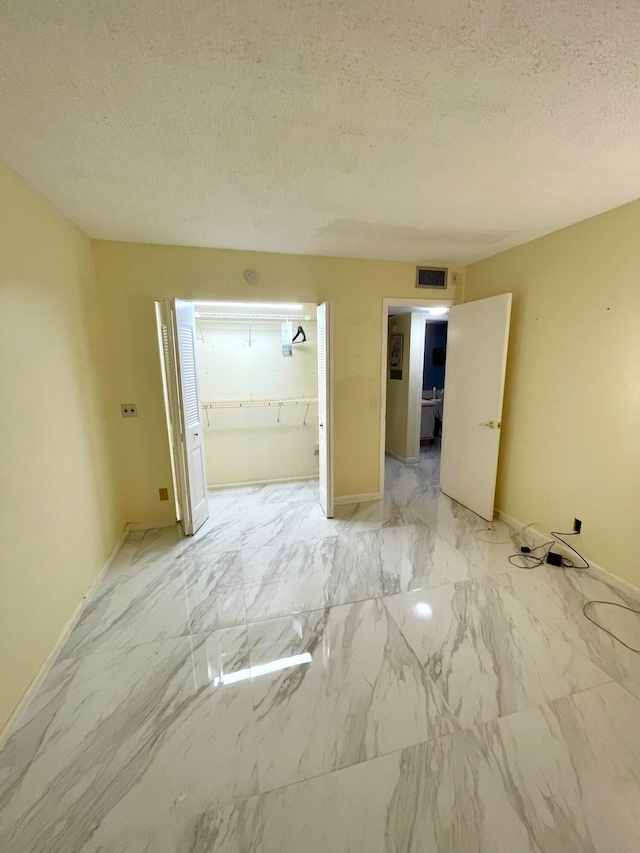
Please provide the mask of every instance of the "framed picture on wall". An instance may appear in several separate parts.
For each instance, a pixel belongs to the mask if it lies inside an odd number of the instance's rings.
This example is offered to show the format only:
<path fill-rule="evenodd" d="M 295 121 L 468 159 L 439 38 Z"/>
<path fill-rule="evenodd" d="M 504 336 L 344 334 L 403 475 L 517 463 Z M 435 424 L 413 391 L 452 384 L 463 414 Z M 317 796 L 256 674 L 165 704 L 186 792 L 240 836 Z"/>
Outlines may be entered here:
<path fill-rule="evenodd" d="M 402 380 L 403 356 L 403 344 L 404 334 L 393 334 L 389 336 L 389 362 L 390 378 Z"/>

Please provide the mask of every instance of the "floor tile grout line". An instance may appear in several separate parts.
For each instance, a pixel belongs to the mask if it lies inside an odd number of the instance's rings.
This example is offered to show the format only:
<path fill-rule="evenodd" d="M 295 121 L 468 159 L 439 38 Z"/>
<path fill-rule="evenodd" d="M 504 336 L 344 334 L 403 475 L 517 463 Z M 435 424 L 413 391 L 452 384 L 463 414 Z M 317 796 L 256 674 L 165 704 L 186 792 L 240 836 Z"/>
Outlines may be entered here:
<path fill-rule="evenodd" d="M 407 648 L 417 663 L 419 667 L 424 673 L 426 677 L 455 721 L 459 728 L 458 730 L 464 730 L 457 716 L 451 708 L 447 700 L 442 691 L 430 675 L 425 666 L 419 658 L 416 652 L 410 643 L 404 632 L 383 600 L 382 604 L 387 614 L 387 618 L 395 625 Z"/>
<path fill-rule="evenodd" d="M 453 737 L 469 730 L 460 728 L 452 732 L 446 732 L 442 734 L 401 747 L 367 758 L 357 761 L 300 779 L 291 781 L 287 784 L 264 790 L 260 790 L 259 796 L 263 797 L 273 793 L 300 785 L 303 785 L 313 780 L 351 769 L 351 768 L 377 761 L 386 757 L 396 755 L 408 750 L 414 749 L 423 745 L 433 744 L 443 739 Z"/>
<path fill-rule="evenodd" d="M 124 653 L 142 647 L 172 643 L 182 640 L 187 640 L 200 637 L 211 636 L 224 631 L 232 631 L 236 629 L 247 627 L 247 623 L 244 622 L 235 624 L 223 626 L 205 631 L 187 631 L 187 633 L 164 637 L 160 639 L 149 640 L 126 645 L 111 646 L 95 651 L 84 652 L 82 655 L 71 655 L 57 658 L 56 662 L 62 661 L 79 662 L 87 658 L 92 658 L 96 656 L 120 652 Z"/>
<path fill-rule="evenodd" d="M 451 732 L 445 733 L 374 756 L 297 780 L 273 788 L 261 789 L 258 795 L 251 795 L 238 802 L 245 802 L 252 799 L 256 796 L 263 797 L 327 776 L 335 774 L 391 756 L 397 755 L 405 751 L 415 749 L 421 746 L 436 743 L 447 738 L 478 735 L 486 728 L 500 722 L 545 706 L 550 706 L 563 701 L 571 700 L 576 696 L 592 691 L 596 691 L 616 682 L 612 679 L 601 684 L 583 688 L 569 694 L 552 699 L 511 712 L 469 727 L 462 726 Z M 640 699 L 630 694 L 639 703 Z"/>
<path fill-rule="evenodd" d="M 523 602 L 509 589 L 503 585 L 499 585 L 503 592 L 505 592 L 511 599 L 515 601 L 529 613 L 531 617 L 542 624 L 556 636 L 573 647 L 575 652 L 587 660 L 609 678 L 614 681 L 618 680 L 612 676 L 594 659 L 588 646 L 585 642 L 588 654 L 580 650 L 576 649 L 574 641 L 570 638 L 558 627 L 538 614 L 529 606 Z M 506 572 L 499 575 L 488 576 L 494 579 L 501 576 L 512 577 L 512 572 Z"/>
<path fill-rule="evenodd" d="M 447 701 L 442 692 L 431 678 L 428 672 L 415 653 L 401 627 L 394 618 L 392 614 L 384 604 L 389 616 L 395 623 L 406 642 L 415 656 L 420 666 L 425 670 L 426 674 L 440 694 L 447 707 L 453 715 L 463 731 L 470 731 L 481 726 L 486 725 L 522 712 L 529 709 L 543 706 L 578 694 L 590 690 L 594 690 L 608 683 L 619 683 L 616 679 L 611 676 L 596 663 L 581 652 L 577 652 L 604 675 L 608 679 L 600 684 L 577 688 L 562 696 L 557 697 L 553 699 L 546 699 L 541 702 L 504 714 L 500 714 L 492 719 L 470 727 L 466 727 L 459 721 L 457 716 L 451 709 Z M 529 611 L 536 621 L 540 621 L 556 635 L 565 642 L 569 643 L 568 639 L 552 626 L 547 625 L 533 613 Z M 465 584 L 471 581 L 490 581 L 496 576 L 488 576 L 479 580 L 474 578 L 456 582 L 456 585 L 463 583 Z M 501 589 L 508 593 L 510 597 L 520 604 L 517 598 L 509 593 L 503 586 Z M 402 595 L 406 595 L 410 593 L 398 593 L 393 596 L 386 596 L 389 598 Z M 625 687 L 621 683 L 620 686 Z"/>

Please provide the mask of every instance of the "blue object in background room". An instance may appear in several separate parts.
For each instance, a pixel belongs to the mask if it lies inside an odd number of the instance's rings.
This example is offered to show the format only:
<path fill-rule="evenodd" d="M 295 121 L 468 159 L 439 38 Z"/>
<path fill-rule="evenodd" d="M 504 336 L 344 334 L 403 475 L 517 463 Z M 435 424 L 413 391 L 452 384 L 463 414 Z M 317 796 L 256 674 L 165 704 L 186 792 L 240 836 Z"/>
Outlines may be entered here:
<path fill-rule="evenodd" d="M 448 325 L 446 321 L 426 322 L 426 331 L 423 382 L 423 391 L 434 387 L 443 389 L 445 381 L 445 365 L 442 351 L 446 352 L 446 346 Z"/>

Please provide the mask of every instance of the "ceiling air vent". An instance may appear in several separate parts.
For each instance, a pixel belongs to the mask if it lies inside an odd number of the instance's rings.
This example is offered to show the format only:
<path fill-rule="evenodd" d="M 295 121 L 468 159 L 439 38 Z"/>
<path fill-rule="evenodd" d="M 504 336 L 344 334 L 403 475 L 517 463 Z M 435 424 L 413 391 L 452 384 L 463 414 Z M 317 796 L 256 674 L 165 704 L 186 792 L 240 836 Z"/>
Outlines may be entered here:
<path fill-rule="evenodd" d="M 448 268 L 416 267 L 416 288 L 429 288 L 446 289 Z"/>

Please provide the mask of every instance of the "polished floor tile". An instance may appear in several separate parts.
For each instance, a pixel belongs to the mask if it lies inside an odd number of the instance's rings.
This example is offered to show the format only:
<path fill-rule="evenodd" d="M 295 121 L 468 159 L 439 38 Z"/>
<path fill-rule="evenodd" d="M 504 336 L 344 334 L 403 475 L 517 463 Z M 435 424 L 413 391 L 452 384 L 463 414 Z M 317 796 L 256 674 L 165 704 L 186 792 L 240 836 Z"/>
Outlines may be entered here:
<path fill-rule="evenodd" d="M 234 628 L 216 632 L 83 656 L 59 702 L 58 710 L 45 732 L 40 748 L 1 814 L 0 831 L 4 850 L 27 850 L 37 853 L 80 850 L 93 837 L 108 840 L 112 834 L 152 827 L 160 814 L 192 816 L 213 805 L 223 805 L 258 792 L 250 681 L 239 676 L 250 667 L 246 628 Z"/>
<path fill-rule="evenodd" d="M 202 540 L 168 561 L 157 565 L 145 563 L 137 572 L 106 577 L 86 607 L 78 623 L 61 651 L 61 657 L 75 657 L 108 649 L 132 647 L 141 643 L 152 642 L 244 624 L 246 619 L 241 557 L 239 551 L 201 555 L 198 547 L 207 541 Z"/>
<path fill-rule="evenodd" d="M 640 796 L 640 703 L 619 685 L 611 683 L 532 708 L 474 729 L 447 735 L 434 742 L 422 743 L 222 808 L 210 810 L 190 819 L 157 827 L 109 847 L 86 849 L 122 853 L 190 851 L 194 853 L 281 853 L 285 851 L 348 853 L 423 853 L 427 851 L 507 853 L 635 853 L 640 826 L 637 804 Z"/>
<path fill-rule="evenodd" d="M 340 544 L 338 536 L 332 536 L 314 540 L 300 540 L 266 548 L 248 548 L 243 550 L 242 555 L 247 619 L 251 622 L 319 609 L 326 606 L 327 596 L 325 592 L 326 580 L 337 563 L 337 554 Z"/>
<path fill-rule="evenodd" d="M 509 793 L 538 848 L 545 853 L 620 851 L 627 853 L 637 850 L 640 836 L 640 703 L 618 684 L 609 683 L 490 723 L 481 733 L 499 768 L 503 785 Z"/>
<path fill-rule="evenodd" d="M 209 496 L 210 518 L 194 537 L 184 538 L 178 526 L 130 533 L 52 667 L 0 749 L 0 849 L 5 853 L 540 853 L 636 853 L 640 834 L 640 658 L 588 621 L 581 609 L 591 598 L 625 604 L 631 600 L 590 573 L 542 566 L 528 572 L 508 564 L 521 541 L 502 521 L 489 524 L 438 491 L 439 453 L 432 445 L 414 466 L 387 459 L 385 500 L 337 507 L 335 519 L 326 519 L 317 504 L 317 481 L 213 490 Z M 593 615 L 632 642 L 640 638 L 640 616 L 598 605 Z"/>
<path fill-rule="evenodd" d="M 454 718 L 380 600 L 375 599 L 250 625 L 249 636 L 260 788 L 263 792 L 371 758 L 411 744 L 436 739 L 458 728 Z"/>
<path fill-rule="evenodd" d="M 586 601 L 605 601 L 640 609 L 640 604 L 588 572 L 575 571 L 544 565 L 533 571 L 524 571 L 499 576 L 496 580 L 541 620 L 562 634 L 578 651 L 587 656 L 612 678 L 619 682 L 640 699 L 640 653 L 632 651 L 587 619 L 583 612 Z M 590 615 L 632 647 L 640 649 L 640 615 L 604 605 L 596 605 L 589 609 Z"/>
<path fill-rule="evenodd" d="M 312 498 L 302 501 L 261 505 L 247 510 L 243 515 L 241 521 L 241 543 L 243 548 L 268 547 L 301 540 L 322 538 L 337 534 L 335 521 L 326 518 L 318 502 Z"/>
<path fill-rule="evenodd" d="M 462 726 L 469 727 L 608 681 L 609 676 L 582 654 L 559 633 L 537 618 L 492 577 L 389 597 L 385 602 L 386 606 L 418 658 L 438 687 Z"/>
<path fill-rule="evenodd" d="M 2 835 L 2 830 L 4 810 L 20 789 L 31 764 L 45 739 L 53 720 L 64 701 L 69 685 L 75 674 L 79 665 L 79 659 L 58 659 L 51 668 L 0 752 L 0 839 Z"/>

